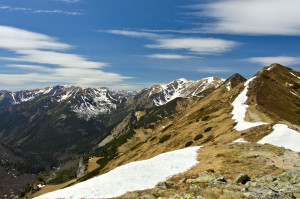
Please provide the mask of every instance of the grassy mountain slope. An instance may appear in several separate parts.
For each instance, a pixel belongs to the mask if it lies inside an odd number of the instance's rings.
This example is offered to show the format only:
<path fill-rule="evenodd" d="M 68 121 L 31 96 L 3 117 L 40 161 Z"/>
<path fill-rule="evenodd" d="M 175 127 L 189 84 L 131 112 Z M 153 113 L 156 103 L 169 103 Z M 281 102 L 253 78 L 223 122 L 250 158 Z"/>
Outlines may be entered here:
<path fill-rule="evenodd" d="M 140 116 L 136 126 L 117 138 L 107 145 L 98 149 L 98 155 L 104 157 L 98 161 L 99 167 L 77 180 L 86 179 L 105 173 L 119 166 L 135 161 L 148 159 L 165 152 L 191 146 L 205 146 L 198 151 L 198 159 L 200 163 L 186 173 L 171 177 L 171 181 L 176 182 L 175 186 L 164 189 L 159 188 L 137 192 L 141 196 L 148 194 L 165 197 L 180 193 L 198 194 L 208 198 L 242 198 L 246 196 L 239 189 L 244 186 L 233 182 L 240 173 L 247 173 L 254 181 L 267 175 L 276 176 L 288 169 L 300 169 L 299 154 L 282 148 L 269 145 L 259 145 L 255 143 L 270 133 L 274 122 L 289 123 L 289 127 L 299 130 L 297 107 L 299 90 L 297 86 L 299 74 L 300 73 L 276 64 L 263 69 L 254 76 L 258 77 L 250 83 L 247 102 L 249 106 L 246 114 L 246 120 L 251 122 L 260 121 L 268 122 L 268 124 L 247 129 L 243 131 L 236 131 L 233 127 L 237 124 L 232 118 L 232 103 L 235 99 L 244 89 L 243 78 L 235 75 L 221 86 L 203 98 L 194 97 L 190 98 L 178 98 L 163 106 L 146 110 Z M 212 183 L 179 183 L 183 178 L 190 179 L 196 178 L 200 172 L 206 172 L 219 176 L 223 176 L 228 182 L 230 187 Z M 250 143 L 231 143 L 238 138 L 243 138 Z M 191 186 L 198 185 L 201 189 L 195 189 Z M 227 88 L 230 81 L 230 89 Z"/>

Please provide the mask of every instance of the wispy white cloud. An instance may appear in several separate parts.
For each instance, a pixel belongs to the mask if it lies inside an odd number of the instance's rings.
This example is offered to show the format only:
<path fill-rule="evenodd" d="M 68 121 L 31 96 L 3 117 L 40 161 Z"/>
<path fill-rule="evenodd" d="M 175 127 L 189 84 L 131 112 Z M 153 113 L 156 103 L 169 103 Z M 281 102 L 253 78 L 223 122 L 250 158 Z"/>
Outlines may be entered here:
<path fill-rule="evenodd" d="M 211 73 L 226 73 L 231 72 L 227 69 L 223 68 L 207 67 L 201 67 L 197 69 L 198 72 Z"/>
<path fill-rule="evenodd" d="M 176 50 L 185 50 L 189 53 L 204 54 L 214 54 L 223 53 L 229 51 L 235 47 L 240 44 L 237 42 L 228 40 L 212 38 L 204 38 L 196 37 L 192 38 L 188 37 L 180 37 L 172 35 L 160 34 L 148 32 L 129 31 L 125 30 L 108 30 L 107 33 L 115 34 L 132 37 L 140 37 L 149 39 L 155 42 L 155 44 L 149 44 L 144 47 L 151 48 L 161 49 Z"/>
<path fill-rule="evenodd" d="M 7 65 L 7 67 L 16 68 L 26 70 L 40 71 L 43 72 L 51 72 L 52 70 L 52 69 L 47 67 L 36 65 L 32 65 L 16 64 L 11 64 Z"/>
<path fill-rule="evenodd" d="M 284 65 L 289 65 L 300 64 L 300 57 L 294 57 L 282 56 L 278 56 L 276 57 L 255 57 L 246 59 L 246 61 L 257 63 L 259 63 L 264 66 L 270 65 L 270 64 L 274 63 L 278 63 Z"/>
<path fill-rule="evenodd" d="M 229 51 L 233 48 L 238 45 L 238 43 L 234 41 L 225 40 L 221 39 L 209 38 L 171 38 L 169 39 L 160 39 L 156 40 L 157 44 L 153 44 L 147 45 L 145 46 L 149 48 L 169 49 L 173 50 L 177 50 L 181 49 L 189 51 L 193 53 L 202 54 L 210 54 L 223 53 Z"/>
<path fill-rule="evenodd" d="M 193 5 L 188 7 L 196 10 L 193 14 L 200 17 L 208 17 L 215 20 L 206 24 L 202 24 L 201 30 L 207 32 L 219 33 L 242 34 L 267 35 L 300 35 L 300 21 L 296 19 L 300 19 L 300 14 L 299 10 L 300 4 L 300 0 L 219 0 L 204 4 Z"/>
<path fill-rule="evenodd" d="M 15 54 L 10 57 L 0 57 L 0 59 L 13 62 L 22 62 L 15 64 L 9 64 L 5 67 L 13 67 L 23 71 L 19 74 L 0 74 L 0 84 L 8 85 L 21 86 L 28 84 L 38 85 L 42 82 L 51 84 L 51 82 L 62 82 L 66 84 L 74 84 L 84 86 L 110 86 L 129 78 L 116 73 L 111 73 L 105 72 L 101 69 L 108 64 L 107 63 L 91 61 L 80 55 L 61 52 L 75 48 L 70 45 L 57 41 L 57 39 L 46 35 L 12 27 L 4 26 L 0 26 L 0 48 L 13 52 Z M 23 64 L 24 62 L 30 64 Z"/>
<path fill-rule="evenodd" d="M 112 34 L 127 36 L 132 37 L 138 37 L 151 39 L 155 39 L 167 37 L 164 35 L 154 33 L 144 32 L 135 31 L 125 30 L 111 30 L 103 31 L 99 30 L 99 32 L 106 32 Z"/>
<path fill-rule="evenodd" d="M 192 56 L 187 56 L 176 54 L 153 54 L 145 56 L 149 58 L 162 59 L 186 59 L 191 57 Z"/>
<path fill-rule="evenodd" d="M 39 9 L 37 10 L 29 8 L 19 7 L 15 7 L 3 5 L 1 7 L 0 5 L 0 10 L 15 11 L 21 11 L 25 13 L 46 13 L 57 14 L 74 15 L 81 15 L 84 13 L 80 12 L 76 12 L 61 10 L 57 9 L 53 10 L 47 10 Z"/>
<path fill-rule="evenodd" d="M 40 50 L 18 50 L 14 52 L 18 53 L 18 57 L 12 57 L 14 58 L 8 57 L 0 57 L 0 60 L 6 60 L 13 61 L 26 62 L 42 64 L 50 64 L 63 67 L 78 68 L 97 68 L 99 69 L 107 65 L 107 63 L 99 62 L 88 61 L 87 59 L 80 55 L 66 53 L 50 51 Z"/>
<path fill-rule="evenodd" d="M 33 10 L 30 12 L 35 13 L 51 13 L 55 14 L 55 13 L 59 14 L 72 15 L 81 15 L 84 13 L 78 12 L 73 12 L 61 10 L 55 9 L 57 10 Z"/>
<path fill-rule="evenodd" d="M 16 51 L 21 50 L 43 49 L 58 50 L 64 50 L 72 48 L 72 46 L 71 45 L 59 42 L 53 37 L 48 36 L 43 34 L 33 32 L 21 29 L 8 26 L 0 26 L 0 48 L 4 48 L 4 49 Z"/>

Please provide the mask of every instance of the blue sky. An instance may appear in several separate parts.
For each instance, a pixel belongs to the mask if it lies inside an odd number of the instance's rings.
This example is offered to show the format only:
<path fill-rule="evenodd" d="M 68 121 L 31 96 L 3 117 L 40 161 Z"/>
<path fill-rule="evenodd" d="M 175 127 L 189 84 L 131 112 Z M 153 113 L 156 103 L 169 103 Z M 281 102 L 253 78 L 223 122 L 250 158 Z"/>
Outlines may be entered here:
<path fill-rule="evenodd" d="M 217 76 L 225 78 L 237 72 L 246 77 L 250 77 L 263 67 L 275 62 L 299 70 L 300 56 L 300 23 L 299 0 L 183 0 L 48 0 L 1 0 L 0 5 L 0 90 L 15 90 L 37 88 L 60 84 L 77 85 L 88 87 L 98 87 L 105 86 L 116 89 L 140 89 L 158 83 L 165 83 L 181 77 L 196 80 L 211 76 Z"/>

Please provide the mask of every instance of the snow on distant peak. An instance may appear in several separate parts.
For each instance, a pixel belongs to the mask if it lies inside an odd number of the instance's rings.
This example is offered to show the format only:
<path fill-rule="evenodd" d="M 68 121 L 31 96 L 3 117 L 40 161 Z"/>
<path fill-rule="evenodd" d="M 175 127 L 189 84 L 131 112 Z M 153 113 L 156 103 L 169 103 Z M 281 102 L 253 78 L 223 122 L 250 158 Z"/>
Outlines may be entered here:
<path fill-rule="evenodd" d="M 76 103 L 71 106 L 71 110 L 76 113 L 79 118 L 85 119 L 87 120 L 100 114 L 106 114 L 111 112 L 111 111 L 116 109 L 117 105 L 115 104 L 119 102 L 119 101 L 115 99 L 110 95 L 108 90 L 99 88 L 100 89 L 95 89 L 87 88 L 89 89 L 84 89 L 82 94 L 78 96 L 77 103 Z"/>
<path fill-rule="evenodd" d="M 266 143 L 277 146 L 282 147 L 298 152 L 300 152 L 300 133 L 296 131 L 289 128 L 288 127 L 287 125 L 281 124 L 277 124 L 273 126 L 274 131 L 257 142 L 259 144 L 266 144 Z"/>
<path fill-rule="evenodd" d="M 43 94 L 47 94 L 51 92 L 53 88 L 53 86 L 51 86 L 45 89 L 43 89 Z"/>
<path fill-rule="evenodd" d="M 57 101 L 57 102 L 61 102 L 69 98 L 70 97 L 74 94 L 74 91 L 72 90 L 70 90 L 60 96 L 58 100 Z"/>
<path fill-rule="evenodd" d="M 213 82 L 214 81 L 214 77 L 209 77 L 207 78 L 203 78 L 208 81 L 206 82 L 209 84 Z"/>
<path fill-rule="evenodd" d="M 197 147 L 190 147 L 174 151 L 161 154 L 151 159 L 130 163 L 116 168 L 107 173 L 70 187 L 64 188 L 64 189 L 48 193 L 38 197 L 35 199 L 73 198 L 108 198 L 119 197 L 127 192 L 154 188 L 157 183 L 165 180 L 174 175 L 185 172 L 193 167 L 198 163 L 197 158 L 197 152 L 200 147 L 196 146 Z"/>
<path fill-rule="evenodd" d="M 179 97 L 184 97 L 197 96 L 198 93 L 202 92 L 208 88 L 212 87 L 216 88 L 220 86 L 225 80 L 225 79 L 214 77 L 209 77 L 198 81 L 194 81 L 183 78 L 178 79 L 166 84 L 162 84 L 156 85 L 152 87 L 150 92 L 149 93 L 149 98 L 150 96 L 153 100 L 155 106 L 160 106 L 165 104 Z"/>
<path fill-rule="evenodd" d="M 247 96 L 249 85 L 249 83 L 255 79 L 257 77 L 252 77 L 246 81 L 244 85 L 245 87 L 243 91 L 237 96 L 233 103 L 232 102 L 233 108 L 232 112 L 233 116 L 232 119 L 234 119 L 237 123 L 237 124 L 234 128 L 238 131 L 242 131 L 253 127 L 263 125 L 268 123 L 259 122 L 253 123 L 255 122 L 249 122 L 245 121 L 245 118 L 248 105 L 245 104 L 248 98 Z"/>

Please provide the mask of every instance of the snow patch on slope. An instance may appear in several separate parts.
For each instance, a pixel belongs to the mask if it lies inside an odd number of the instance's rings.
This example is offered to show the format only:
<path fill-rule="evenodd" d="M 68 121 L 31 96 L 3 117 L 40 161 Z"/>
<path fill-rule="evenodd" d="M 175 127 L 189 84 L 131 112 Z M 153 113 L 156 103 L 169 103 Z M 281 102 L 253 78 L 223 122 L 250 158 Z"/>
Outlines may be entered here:
<path fill-rule="evenodd" d="M 240 138 L 238 139 L 233 141 L 233 143 L 250 143 L 242 138 Z"/>
<path fill-rule="evenodd" d="M 57 101 L 57 102 L 61 102 L 67 99 L 72 96 L 73 92 L 71 89 L 70 91 L 68 91 L 64 94 L 60 96 L 60 97 Z"/>
<path fill-rule="evenodd" d="M 231 89 L 231 82 L 228 82 L 227 86 L 226 84 L 226 88 L 229 92 Z"/>
<path fill-rule="evenodd" d="M 282 147 L 298 152 L 300 152 L 300 133 L 296 131 L 289 128 L 288 127 L 287 125 L 281 124 L 277 124 L 273 126 L 274 131 L 257 142 L 259 144 L 266 144 L 266 143 L 277 146 Z"/>
<path fill-rule="evenodd" d="M 291 71 L 290 74 L 299 79 L 300 79 L 300 77 L 299 77 L 293 73 Z"/>
<path fill-rule="evenodd" d="M 197 158 L 197 151 L 200 147 L 191 147 L 161 154 L 151 159 L 130 163 L 119 167 L 107 173 L 100 176 L 61 190 L 56 191 L 37 197 L 37 199 L 72 198 L 111 198 L 120 196 L 130 191 L 142 190 L 154 188 L 157 183 L 165 180 L 174 175 L 187 171 L 198 163 Z"/>
<path fill-rule="evenodd" d="M 248 98 L 247 96 L 249 85 L 250 82 L 256 78 L 257 77 L 252 77 L 246 81 L 244 85 L 245 87 L 243 91 L 242 91 L 234 101 L 232 104 L 233 105 L 233 109 L 232 111 L 233 117 L 232 117 L 237 123 L 237 124 L 234 128 L 238 131 L 242 131 L 253 127 L 263 125 L 268 123 L 258 122 L 257 123 L 249 122 L 245 121 L 245 117 L 248 105 L 245 104 Z"/>

